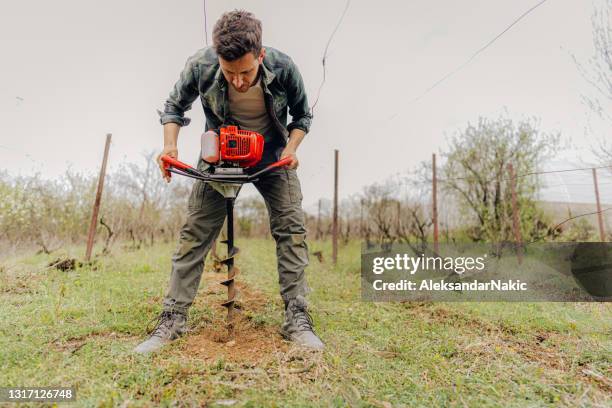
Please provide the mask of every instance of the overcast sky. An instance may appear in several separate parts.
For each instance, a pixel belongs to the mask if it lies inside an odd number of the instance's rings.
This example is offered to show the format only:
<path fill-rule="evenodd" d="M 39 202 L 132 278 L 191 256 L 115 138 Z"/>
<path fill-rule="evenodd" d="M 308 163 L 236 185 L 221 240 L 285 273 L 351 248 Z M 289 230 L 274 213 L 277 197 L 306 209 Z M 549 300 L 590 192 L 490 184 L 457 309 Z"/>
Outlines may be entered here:
<path fill-rule="evenodd" d="M 343 197 L 359 191 L 364 186 L 408 169 L 445 147 L 446 138 L 480 116 L 497 116 L 505 109 L 511 117 L 535 116 L 545 131 L 560 131 L 574 146 L 546 166 L 556 168 L 580 166 L 593 159 L 588 149 L 605 130 L 581 102 L 581 95 L 592 91 L 573 64 L 572 55 L 583 61 L 593 54 L 591 23 L 592 4 L 590 0 L 548 0 L 462 70 L 414 104 L 406 104 L 460 64 L 538 1 L 534 0 L 465 0 L 353 1 L 331 45 L 327 61 L 327 78 L 315 114 L 312 128 L 299 151 L 300 173 L 306 207 L 321 197 L 331 197 L 333 185 L 333 149 L 339 148 L 341 157 L 340 192 Z M 49 177 L 57 177 L 68 168 L 93 173 L 98 171 L 106 132 L 113 134 L 110 162 L 111 171 L 122 161 L 141 161 L 141 152 L 162 147 L 162 131 L 157 114 L 188 57 L 205 45 L 203 1 L 98 1 L 56 0 L 52 2 L 22 0 L 4 3 L 0 21 L 0 40 L 2 47 L 2 74 L 0 78 L 0 107 L 3 129 L 0 138 L 0 167 L 20 175 L 39 170 Z M 322 77 L 321 57 L 326 43 L 344 7 L 345 1 L 247 1 L 207 0 L 209 41 L 213 24 L 223 11 L 245 7 L 262 20 L 264 43 L 288 53 L 300 67 L 312 103 Z M 194 121 L 180 133 L 179 159 L 194 163 L 204 122 L 201 106 L 196 102 L 188 115 Z M 590 187 L 579 190 L 565 190 L 549 199 L 583 201 L 593 199 Z M 602 194 L 612 203 L 612 187 L 604 184 Z"/>

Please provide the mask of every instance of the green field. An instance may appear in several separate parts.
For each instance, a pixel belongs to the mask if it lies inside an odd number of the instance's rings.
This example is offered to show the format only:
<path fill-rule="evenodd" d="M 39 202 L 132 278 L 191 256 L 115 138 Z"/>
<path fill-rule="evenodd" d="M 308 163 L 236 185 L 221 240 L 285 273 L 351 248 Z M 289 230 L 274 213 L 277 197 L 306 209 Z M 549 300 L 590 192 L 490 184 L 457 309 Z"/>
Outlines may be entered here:
<path fill-rule="evenodd" d="M 146 323 L 159 312 L 167 283 L 173 244 L 132 251 L 116 248 L 111 255 L 98 258 L 96 263 L 65 272 L 46 266 L 59 256 L 81 256 L 83 248 L 73 248 L 49 255 L 0 259 L 0 386 L 76 386 L 78 406 L 360 406 L 383 407 L 418 406 L 612 406 L 612 308 L 610 304 L 582 303 L 370 303 L 360 302 L 359 242 L 342 248 L 338 266 L 331 266 L 329 243 L 310 242 L 311 251 L 323 250 L 324 264 L 312 256 L 307 278 L 313 290 L 310 298 L 317 331 L 328 347 L 322 354 L 293 348 L 276 333 L 282 319 L 281 302 L 278 291 L 274 245 L 271 240 L 238 239 L 240 280 L 243 294 L 241 318 L 234 341 L 225 344 L 222 340 L 224 310 L 217 305 L 224 296 L 223 287 L 214 282 L 221 277 L 208 270 L 189 318 L 191 333 L 152 356 L 136 356 L 130 351 L 141 340 Z"/>

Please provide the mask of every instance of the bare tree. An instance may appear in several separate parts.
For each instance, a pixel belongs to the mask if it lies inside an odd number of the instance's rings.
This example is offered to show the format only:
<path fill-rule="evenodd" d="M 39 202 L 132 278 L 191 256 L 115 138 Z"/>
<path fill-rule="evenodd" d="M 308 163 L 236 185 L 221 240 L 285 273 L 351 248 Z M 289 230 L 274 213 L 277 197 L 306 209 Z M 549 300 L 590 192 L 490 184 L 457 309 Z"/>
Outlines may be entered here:
<path fill-rule="evenodd" d="M 595 53 L 585 62 L 581 62 L 574 56 L 574 60 L 581 74 L 590 85 L 594 93 L 587 95 L 583 95 L 584 102 L 597 116 L 608 124 L 612 124 L 612 0 L 595 0 L 591 19 L 592 23 L 593 43 Z M 600 139 L 599 146 L 594 148 L 594 152 L 598 157 L 603 165 L 612 165 L 612 142 L 610 142 L 610 134 L 605 134 Z"/>
<path fill-rule="evenodd" d="M 386 184 L 375 184 L 365 188 L 363 194 L 364 205 L 368 214 L 368 218 L 374 228 L 374 233 L 377 239 L 381 243 L 392 243 L 396 240 L 395 229 L 395 224 L 397 220 L 396 215 L 396 204 L 398 200 L 393 197 L 394 187 L 388 183 Z"/>
<path fill-rule="evenodd" d="M 419 202 L 405 202 L 402 208 L 402 212 L 399 216 L 403 219 L 398 224 L 397 234 L 399 241 L 406 243 L 411 243 L 413 238 L 422 247 L 426 245 L 427 239 L 432 225 L 432 221 L 424 207 L 423 203 Z"/>

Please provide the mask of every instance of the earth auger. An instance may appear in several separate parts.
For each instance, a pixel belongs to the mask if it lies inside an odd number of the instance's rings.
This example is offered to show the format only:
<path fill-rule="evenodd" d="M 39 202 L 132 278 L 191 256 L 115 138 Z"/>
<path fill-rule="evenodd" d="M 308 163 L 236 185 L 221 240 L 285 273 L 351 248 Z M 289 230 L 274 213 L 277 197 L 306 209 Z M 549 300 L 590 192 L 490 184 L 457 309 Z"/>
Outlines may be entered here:
<path fill-rule="evenodd" d="M 206 165 L 204 170 L 199 170 L 166 155 L 160 157 L 168 174 L 173 173 L 204 181 L 224 196 L 227 214 L 227 238 L 221 242 L 227 244 L 227 256 L 219 262 L 227 266 L 227 278 L 219 283 L 227 287 L 227 299 L 222 304 L 227 310 L 227 321 L 229 333 L 233 328 L 234 309 L 237 293 L 235 279 L 239 272 L 234 259 L 240 250 L 234 246 L 234 203 L 239 191 L 243 184 L 256 181 L 263 175 L 277 168 L 291 163 L 291 158 L 286 158 L 273 163 L 260 170 L 250 174 L 245 170 L 256 165 L 261 160 L 264 142 L 262 135 L 256 132 L 245 130 L 240 130 L 235 126 L 227 126 L 219 129 L 218 133 L 213 130 L 205 132 L 202 136 L 202 159 Z"/>
<path fill-rule="evenodd" d="M 235 277 L 239 274 L 239 270 L 234 261 L 235 256 L 239 253 L 239 248 L 234 246 L 234 234 L 233 211 L 235 198 L 226 198 L 227 222 L 227 235 L 226 239 L 220 242 L 227 244 L 227 257 L 220 262 L 227 266 L 227 279 L 219 283 L 227 287 L 227 300 L 221 304 L 227 308 L 227 322 L 231 325 L 233 318 L 236 294 L 235 281 Z"/>

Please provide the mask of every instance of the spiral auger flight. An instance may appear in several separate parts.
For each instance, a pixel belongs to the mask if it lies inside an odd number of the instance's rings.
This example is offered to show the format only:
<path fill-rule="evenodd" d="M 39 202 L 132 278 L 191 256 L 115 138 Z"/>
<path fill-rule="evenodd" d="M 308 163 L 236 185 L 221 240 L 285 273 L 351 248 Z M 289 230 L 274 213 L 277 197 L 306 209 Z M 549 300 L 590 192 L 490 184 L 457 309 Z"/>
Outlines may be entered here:
<path fill-rule="evenodd" d="M 237 293 L 235 282 L 235 278 L 238 274 L 239 270 L 234 261 L 235 256 L 239 253 L 239 249 L 234 246 L 233 214 L 234 198 L 226 198 L 227 218 L 227 239 L 220 242 L 227 244 L 227 257 L 220 262 L 227 266 L 227 278 L 219 283 L 227 287 L 227 300 L 221 304 L 227 308 L 227 322 L 230 329 L 232 328 L 233 320 L 235 309 L 235 304 Z"/>

